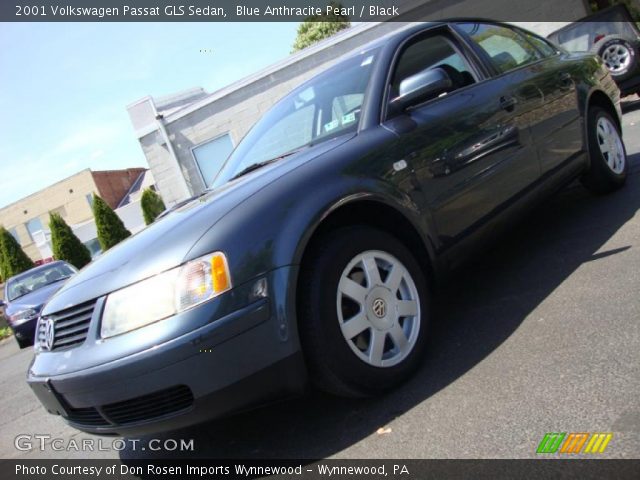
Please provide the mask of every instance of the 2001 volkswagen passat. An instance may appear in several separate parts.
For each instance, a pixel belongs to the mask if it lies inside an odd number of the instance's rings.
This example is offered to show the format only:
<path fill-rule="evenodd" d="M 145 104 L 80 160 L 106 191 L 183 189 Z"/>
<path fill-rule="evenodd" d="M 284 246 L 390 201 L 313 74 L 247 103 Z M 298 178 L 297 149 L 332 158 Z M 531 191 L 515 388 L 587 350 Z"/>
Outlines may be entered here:
<path fill-rule="evenodd" d="M 525 30 L 486 21 L 454 21 L 410 27 L 362 49 L 288 95 L 257 123 L 228 159 L 210 191 L 168 213 L 155 224 L 112 249 L 71 279 L 45 306 L 38 327 L 37 349 L 27 380 L 45 407 L 79 429 L 95 433 L 137 434 L 180 427 L 300 391 L 309 381 L 330 392 L 354 396 L 375 394 L 397 386 L 415 370 L 423 353 L 429 316 L 430 286 L 464 259 L 492 232 L 556 189 L 578 177 L 591 191 L 609 192 L 623 185 L 628 167 L 621 135 L 619 92 L 601 61 L 589 54 L 570 54 Z"/>

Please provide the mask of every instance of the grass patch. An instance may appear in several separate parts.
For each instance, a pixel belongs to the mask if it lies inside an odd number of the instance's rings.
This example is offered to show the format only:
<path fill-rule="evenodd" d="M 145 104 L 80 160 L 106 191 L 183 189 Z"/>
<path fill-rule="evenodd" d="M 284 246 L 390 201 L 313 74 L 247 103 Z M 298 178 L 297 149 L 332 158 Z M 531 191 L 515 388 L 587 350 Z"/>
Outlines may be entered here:
<path fill-rule="evenodd" d="M 4 327 L 0 328 L 0 340 L 7 338 L 13 335 L 13 334 L 12 330 L 8 327 Z"/>

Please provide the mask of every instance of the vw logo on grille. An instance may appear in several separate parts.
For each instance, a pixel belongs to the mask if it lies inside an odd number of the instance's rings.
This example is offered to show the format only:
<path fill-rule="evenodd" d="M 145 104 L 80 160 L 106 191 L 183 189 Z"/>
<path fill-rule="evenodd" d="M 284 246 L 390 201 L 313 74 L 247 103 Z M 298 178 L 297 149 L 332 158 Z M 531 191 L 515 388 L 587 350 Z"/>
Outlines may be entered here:
<path fill-rule="evenodd" d="M 373 312 L 378 318 L 383 318 L 386 314 L 386 305 L 383 299 L 377 298 L 379 299 L 375 299 L 372 306 Z"/>
<path fill-rule="evenodd" d="M 55 329 L 54 322 L 52 318 L 48 318 L 44 320 L 45 327 L 44 330 L 44 338 L 42 342 L 42 347 L 47 350 L 51 350 L 53 346 L 55 335 Z"/>

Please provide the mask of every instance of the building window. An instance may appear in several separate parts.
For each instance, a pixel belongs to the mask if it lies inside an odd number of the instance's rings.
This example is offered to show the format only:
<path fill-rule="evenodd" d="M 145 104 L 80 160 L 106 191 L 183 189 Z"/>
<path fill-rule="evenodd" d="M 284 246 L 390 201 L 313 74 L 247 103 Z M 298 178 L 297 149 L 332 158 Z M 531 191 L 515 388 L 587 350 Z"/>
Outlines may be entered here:
<path fill-rule="evenodd" d="M 193 156 L 205 183 L 206 187 L 210 187 L 225 161 L 233 150 L 233 145 L 229 133 L 197 146 L 192 149 Z"/>
<path fill-rule="evenodd" d="M 31 240 L 34 241 L 36 233 L 43 230 L 42 224 L 40 218 L 36 217 L 27 222 L 25 225 L 29 234 Z"/>
<path fill-rule="evenodd" d="M 93 199 L 94 201 L 93 193 L 89 193 L 88 195 L 87 193 L 85 197 L 90 207 L 93 208 Z"/>

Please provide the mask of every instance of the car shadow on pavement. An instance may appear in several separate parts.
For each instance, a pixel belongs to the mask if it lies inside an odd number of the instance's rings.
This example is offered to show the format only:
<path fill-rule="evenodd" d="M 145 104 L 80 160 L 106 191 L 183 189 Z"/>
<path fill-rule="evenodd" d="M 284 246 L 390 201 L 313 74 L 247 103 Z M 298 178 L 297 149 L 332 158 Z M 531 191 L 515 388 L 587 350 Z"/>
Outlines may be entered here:
<path fill-rule="evenodd" d="M 421 368 L 411 380 L 396 390 L 379 398 L 354 400 L 337 398 L 316 392 L 303 397 L 231 417 L 154 437 L 194 440 L 195 450 L 190 452 L 145 451 L 126 449 L 119 452 L 123 462 L 135 458 L 261 458 L 313 459 L 331 456 L 367 437 L 455 381 L 488 356 L 514 333 L 529 314 L 583 263 L 621 252 L 627 247 L 601 252 L 601 247 L 640 209 L 640 153 L 629 158 L 632 169 L 626 188 L 608 196 L 593 196 L 577 184 L 569 186 L 530 214 L 523 223 L 515 227 L 488 251 L 456 275 L 439 294 L 434 309 L 427 355 Z M 151 437 L 143 437 L 139 445 L 144 445 Z"/>
<path fill-rule="evenodd" d="M 640 109 L 640 98 L 634 96 L 633 99 L 627 100 L 623 102 L 622 102 L 621 106 L 623 114 L 624 114 L 635 111 Z"/>

